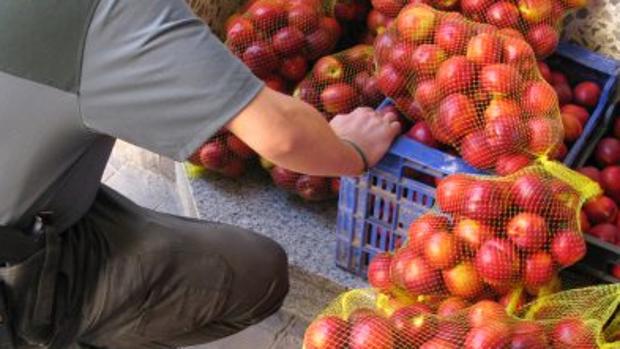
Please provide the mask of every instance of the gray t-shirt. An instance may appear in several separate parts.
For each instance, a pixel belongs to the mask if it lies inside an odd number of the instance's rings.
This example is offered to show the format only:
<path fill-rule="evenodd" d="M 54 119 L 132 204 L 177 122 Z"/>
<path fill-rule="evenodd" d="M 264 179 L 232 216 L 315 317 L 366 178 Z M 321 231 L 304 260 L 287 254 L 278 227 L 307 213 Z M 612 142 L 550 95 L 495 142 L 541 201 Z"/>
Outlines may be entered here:
<path fill-rule="evenodd" d="M 183 0 L 2 0 L 0 6 L 0 224 L 27 227 L 37 212 L 52 211 L 61 229 L 75 223 L 89 208 L 100 185 L 100 179 L 116 137 L 178 160 L 185 159 L 208 138 L 213 135 L 253 99 L 264 85 L 236 58 L 223 45 L 191 11 Z"/>

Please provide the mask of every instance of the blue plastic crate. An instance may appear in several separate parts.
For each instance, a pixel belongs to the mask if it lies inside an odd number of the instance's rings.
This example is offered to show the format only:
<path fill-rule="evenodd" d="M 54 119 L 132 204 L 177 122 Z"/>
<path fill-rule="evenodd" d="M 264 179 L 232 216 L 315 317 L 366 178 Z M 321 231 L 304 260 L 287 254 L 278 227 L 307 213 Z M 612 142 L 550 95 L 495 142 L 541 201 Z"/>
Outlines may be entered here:
<path fill-rule="evenodd" d="M 380 164 L 359 178 L 342 178 L 338 212 L 337 231 L 336 265 L 358 276 L 366 277 L 368 264 L 376 254 L 395 250 L 405 242 L 408 228 L 411 222 L 431 208 L 435 202 L 435 187 L 419 180 L 419 175 L 441 178 L 456 173 L 482 174 L 462 159 L 401 136 Z M 570 78 L 576 81 L 587 80 L 596 81 L 603 86 L 603 95 L 586 126 L 583 134 L 570 150 L 565 162 L 569 166 L 576 162 L 588 142 L 605 121 L 604 115 L 605 107 L 615 89 L 618 71 L 615 61 L 603 57 L 571 44 L 561 44 L 557 53 L 549 61 L 551 68 L 570 67 Z M 392 103 L 388 99 L 378 109 Z"/>

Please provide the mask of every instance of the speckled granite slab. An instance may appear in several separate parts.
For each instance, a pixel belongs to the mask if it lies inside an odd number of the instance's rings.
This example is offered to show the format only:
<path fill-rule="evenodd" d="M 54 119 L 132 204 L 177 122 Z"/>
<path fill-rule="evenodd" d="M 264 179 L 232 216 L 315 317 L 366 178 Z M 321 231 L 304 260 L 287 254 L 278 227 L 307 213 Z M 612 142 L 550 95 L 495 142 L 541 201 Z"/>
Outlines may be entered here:
<path fill-rule="evenodd" d="M 213 176 L 205 179 L 191 181 L 191 187 L 199 215 L 203 219 L 237 225 L 265 235 L 280 243 L 288 253 L 290 263 L 307 273 L 328 279 L 342 286 L 350 288 L 368 287 L 366 283 L 335 266 L 335 228 L 337 213 L 336 202 L 307 203 L 286 194 L 272 185 L 269 177 L 260 170 L 256 170 L 241 181 L 234 181 Z"/>

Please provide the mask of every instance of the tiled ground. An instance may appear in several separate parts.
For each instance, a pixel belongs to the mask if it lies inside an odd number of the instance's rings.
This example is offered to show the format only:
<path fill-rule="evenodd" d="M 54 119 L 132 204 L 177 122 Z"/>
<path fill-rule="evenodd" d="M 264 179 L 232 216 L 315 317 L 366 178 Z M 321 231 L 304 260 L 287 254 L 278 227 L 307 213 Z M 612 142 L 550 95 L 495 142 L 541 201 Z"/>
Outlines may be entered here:
<path fill-rule="evenodd" d="M 103 182 L 143 206 L 160 211 L 173 214 L 182 214 L 182 210 L 173 179 L 166 163 L 162 163 L 158 157 L 123 143 L 118 143 L 103 178 Z M 304 323 L 293 317 L 280 312 L 260 324 L 250 328 L 235 336 L 210 344 L 193 347 L 190 349 L 300 349 Z"/>

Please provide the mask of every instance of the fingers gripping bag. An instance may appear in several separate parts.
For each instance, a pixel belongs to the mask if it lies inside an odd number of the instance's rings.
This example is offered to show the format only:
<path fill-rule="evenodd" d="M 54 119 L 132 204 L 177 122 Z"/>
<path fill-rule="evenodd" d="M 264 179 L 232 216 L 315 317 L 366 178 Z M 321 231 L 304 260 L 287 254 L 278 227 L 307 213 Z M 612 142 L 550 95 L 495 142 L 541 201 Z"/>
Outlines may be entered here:
<path fill-rule="evenodd" d="M 475 22 L 493 25 L 508 35 L 523 38 L 532 47 L 538 59 L 543 59 L 553 53 L 558 45 L 564 17 L 572 11 L 587 6 L 587 0 L 473 0 L 433 0 L 411 1 L 389 0 L 372 0 L 373 9 L 376 13 L 371 13 L 372 17 L 368 19 L 370 27 L 379 20 L 385 22 L 397 17 L 408 4 L 425 4 L 441 11 L 452 11 L 460 13 L 470 20 Z"/>
<path fill-rule="evenodd" d="M 532 49 L 523 39 L 502 34 L 495 27 L 474 23 L 455 13 L 443 13 L 424 5 L 409 5 L 402 10 L 392 26 L 376 40 L 375 45 L 378 68 L 378 79 L 381 90 L 395 101 L 401 111 L 411 118 L 420 118 L 428 123 L 436 139 L 443 143 L 456 147 L 463 158 L 474 167 L 485 170 L 492 170 L 515 157 L 531 159 L 552 154 L 563 141 L 563 129 L 557 96 L 553 88 L 542 78 Z"/>
<path fill-rule="evenodd" d="M 427 300 L 419 299 L 404 301 L 369 290 L 355 290 L 343 294 L 319 315 L 307 329 L 304 338 L 304 349 L 521 349 L 592 349 L 597 348 L 610 349 L 620 347 L 620 342 L 613 336 L 617 329 L 618 306 L 620 302 L 620 285 L 611 285 L 567 291 L 544 297 L 526 306 L 520 311 L 512 313 L 506 311 L 504 307 L 494 301 L 481 301 L 474 303 L 451 298 Z"/>
<path fill-rule="evenodd" d="M 303 79 L 314 61 L 319 58 L 332 52 L 336 47 L 342 33 L 342 28 L 333 15 L 334 7 L 331 2 L 318 0 L 253 0 L 244 7 L 245 11 L 232 17 L 226 24 L 226 44 L 257 76 L 264 80 L 269 87 L 284 93 L 290 93 L 296 84 Z"/>
<path fill-rule="evenodd" d="M 412 222 L 407 231 L 408 239 L 404 247 L 392 254 L 379 255 L 372 260 L 368 269 L 368 278 L 371 286 L 384 293 L 402 293 L 415 297 L 423 295 L 456 297 L 471 302 L 487 299 L 495 299 L 507 304 L 522 304 L 529 299 L 558 291 L 562 287 L 558 275 L 560 270 L 572 266 L 585 256 L 586 244 L 580 229 L 580 209 L 587 200 L 601 194 L 601 188 L 589 179 L 557 163 L 541 159 L 536 164 L 507 177 L 479 176 L 460 174 L 449 176 L 439 182 L 436 192 L 436 208 Z"/>

